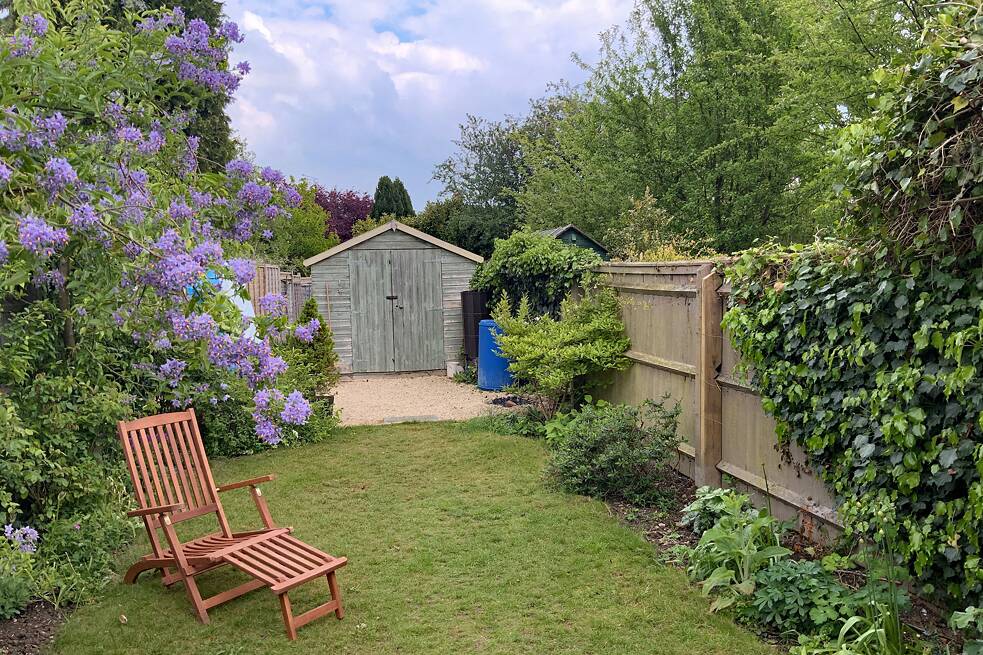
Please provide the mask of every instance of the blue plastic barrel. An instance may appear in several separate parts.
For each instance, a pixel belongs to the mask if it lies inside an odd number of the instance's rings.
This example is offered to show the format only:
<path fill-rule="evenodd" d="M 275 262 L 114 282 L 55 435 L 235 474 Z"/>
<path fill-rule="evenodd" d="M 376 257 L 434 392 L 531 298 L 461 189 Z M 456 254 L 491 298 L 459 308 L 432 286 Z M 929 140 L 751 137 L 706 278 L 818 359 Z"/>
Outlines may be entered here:
<path fill-rule="evenodd" d="M 479 321 L 478 338 L 478 387 L 483 390 L 498 391 L 512 384 L 512 376 L 508 369 L 508 361 L 500 352 L 494 336 L 501 333 L 496 321 L 489 319 Z"/>

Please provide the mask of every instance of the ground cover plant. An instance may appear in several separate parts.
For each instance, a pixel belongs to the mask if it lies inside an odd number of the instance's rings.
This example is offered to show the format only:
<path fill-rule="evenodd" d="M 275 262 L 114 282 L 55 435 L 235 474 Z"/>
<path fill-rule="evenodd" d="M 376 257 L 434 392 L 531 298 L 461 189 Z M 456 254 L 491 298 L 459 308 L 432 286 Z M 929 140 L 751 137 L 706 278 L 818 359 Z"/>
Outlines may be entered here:
<path fill-rule="evenodd" d="M 613 654 L 651 652 L 673 655 L 767 654 L 774 651 L 724 616 L 707 615 L 707 603 L 678 569 L 664 567 L 641 536 L 619 524 L 598 501 L 551 491 L 543 485 L 541 473 L 547 457 L 543 442 L 494 434 L 468 424 L 430 423 L 341 429 L 328 442 L 213 463 L 217 482 L 245 479 L 273 471 L 279 478 L 265 489 L 273 514 L 285 525 L 300 525 L 298 536 L 351 559 L 342 582 L 346 619 L 311 623 L 291 647 L 296 652 L 322 653 L 327 643 L 338 653 L 526 653 Z M 183 636 L 182 653 L 267 653 L 285 647 L 274 596 L 257 591 L 214 611 L 210 625 L 196 624 L 181 590 L 166 591 L 151 576 L 136 586 L 112 585 L 103 600 L 75 611 L 54 645 L 52 653 L 173 653 L 175 632 Z M 235 529 L 253 524 L 255 512 L 247 493 L 224 499 Z M 311 584 L 294 592 L 295 608 L 302 609 L 324 592 Z M 229 584 L 234 571 L 216 572 L 214 585 Z M 121 564 L 145 551 L 139 543 L 121 556 Z M 305 504 L 289 501 L 303 495 Z"/>

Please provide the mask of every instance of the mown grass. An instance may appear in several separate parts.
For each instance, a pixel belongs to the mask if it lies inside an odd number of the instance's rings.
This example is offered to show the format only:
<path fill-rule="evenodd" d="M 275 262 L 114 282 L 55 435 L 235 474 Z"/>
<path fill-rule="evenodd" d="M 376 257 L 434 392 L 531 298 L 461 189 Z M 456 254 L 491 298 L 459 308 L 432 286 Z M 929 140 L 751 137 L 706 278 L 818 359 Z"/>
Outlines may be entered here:
<path fill-rule="evenodd" d="M 194 621 L 183 588 L 163 589 L 157 577 L 145 574 L 135 586 L 113 584 L 102 601 L 75 611 L 52 647 L 54 653 L 182 653 L 237 654 L 283 652 L 388 654 L 493 653 L 552 653 L 765 654 L 773 651 L 723 616 L 710 615 L 707 603 L 678 570 L 659 564 L 651 545 L 611 517 L 602 503 L 546 490 L 540 477 L 545 454 L 539 442 L 493 434 L 466 424 L 443 423 L 349 428 L 318 445 L 214 463 L 217 484 L 274 472 L 279 478 L 265 487 L 273 514 L 279 524 L 295 526 L 298 537 L 351 561 L 339 574 L 347 613 L 345 619 L 324 618 L 302 629 L 296 643 L 286 641 L 276 599 L 264 589 L 212 610 L 210 626 Z M 235 529 L 259 524 L 247 492 L 235 490 L 223 498 Z M 297 612 L 325 599 L 326 585 L 316 581 L 291 593 Z M 239 574 L 226 570 L 201 577 L 205 594 L 232 584 Z M 142 540 L 121 557 L 120 569 L 146 551 Z"/>

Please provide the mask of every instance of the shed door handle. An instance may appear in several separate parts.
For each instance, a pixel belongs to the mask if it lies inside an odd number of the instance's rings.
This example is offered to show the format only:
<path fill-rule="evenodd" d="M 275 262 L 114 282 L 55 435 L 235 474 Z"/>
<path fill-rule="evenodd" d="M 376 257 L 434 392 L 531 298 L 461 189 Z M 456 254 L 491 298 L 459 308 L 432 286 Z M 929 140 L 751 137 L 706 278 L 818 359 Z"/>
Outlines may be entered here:
<path fill-rule="evenodd" d="M 398 299 L 398 296 L 394 295 L 387 295 L 386 298 L 388 300 L 394 300 Z"/>

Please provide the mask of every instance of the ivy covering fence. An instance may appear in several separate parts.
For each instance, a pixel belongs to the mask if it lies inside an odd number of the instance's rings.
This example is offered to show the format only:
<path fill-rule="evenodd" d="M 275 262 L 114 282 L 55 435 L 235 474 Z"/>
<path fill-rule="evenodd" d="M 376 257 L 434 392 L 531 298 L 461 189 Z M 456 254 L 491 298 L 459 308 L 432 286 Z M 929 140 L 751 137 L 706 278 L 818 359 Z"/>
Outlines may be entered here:
<path fill-rule="evenodd" d="M 983 225 L 983 153 L 979 147 L 983 124 L 983 23 L 977 3 L 945 5 L 926 31 L 925 43 L 913 65 L 878 71 L 873 116 L 849 127 L 840 151 L 850 176 L 843 190 L 850 208 L 847 238 L 792 248 L 765 247 L 745 252 L 726 273 L 733 284 L 733 306 L 725 318 L 726 329 L 749 365 L 768 412 L 776 418 L 780 445 L 800 445 L 842 502 L 841 513 L 850 531 L 878 542 L 912 568 L 926 593 L 940 592 L 954 605 L 977 604 L 983 599 L 983 573 L 980 548 L 983 535 Z"/>

